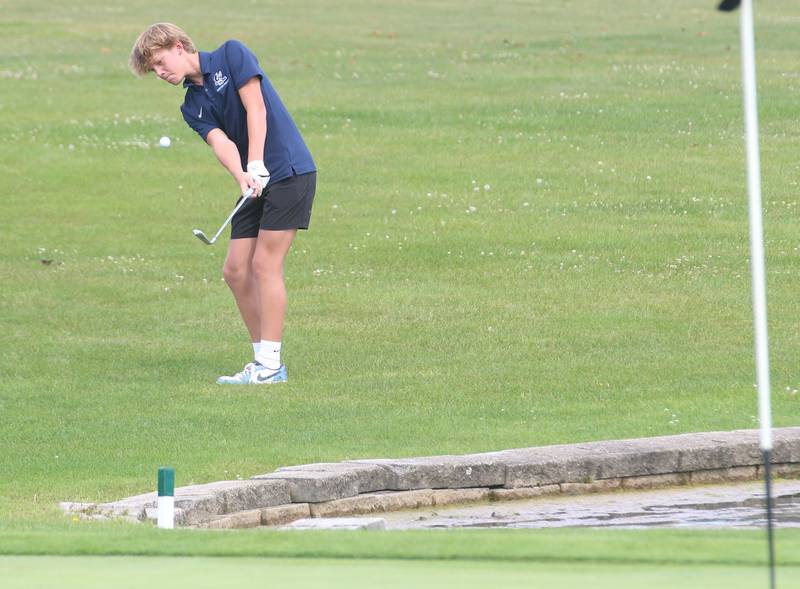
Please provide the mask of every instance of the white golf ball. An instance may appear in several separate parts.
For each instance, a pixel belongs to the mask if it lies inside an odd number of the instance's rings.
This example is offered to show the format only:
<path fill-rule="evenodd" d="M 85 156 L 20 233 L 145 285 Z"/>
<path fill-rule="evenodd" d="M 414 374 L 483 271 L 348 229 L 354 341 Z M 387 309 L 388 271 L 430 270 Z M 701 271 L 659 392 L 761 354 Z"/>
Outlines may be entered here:
<path fill-rule="evenodd" d="M 169 137 L 165 136 L 164 136 L 159 139 L 159 144 L 162 148 L 166 148 L 171 146 L 171 141 Z"/>

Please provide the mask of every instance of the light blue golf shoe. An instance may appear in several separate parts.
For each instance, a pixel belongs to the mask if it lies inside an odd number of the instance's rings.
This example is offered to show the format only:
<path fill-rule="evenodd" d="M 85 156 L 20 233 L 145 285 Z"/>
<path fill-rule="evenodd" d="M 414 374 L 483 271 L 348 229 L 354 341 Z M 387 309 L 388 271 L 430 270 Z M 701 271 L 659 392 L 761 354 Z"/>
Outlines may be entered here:
<path fill-rule="evenodd" d="M 257 362 L 253 362 L 245 365 L 242 371 L 231 376 L 222 376 L 218 378 L 217 384 L 270 384 L 282 382 L 287 382 L 288 378 L 285 365 L 281 365 L 278 369 L 271 369 L 264 366 Z"/>

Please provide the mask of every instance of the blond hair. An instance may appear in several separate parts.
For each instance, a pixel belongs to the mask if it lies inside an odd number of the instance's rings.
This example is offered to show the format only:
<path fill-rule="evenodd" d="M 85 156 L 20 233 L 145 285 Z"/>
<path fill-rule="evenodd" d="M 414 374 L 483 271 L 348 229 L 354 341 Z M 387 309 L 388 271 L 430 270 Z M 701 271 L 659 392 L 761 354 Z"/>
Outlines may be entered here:
<path fill-rule="evenodd" d="M 182 29 L 171 23 L 157 23 L 152 25 L 140 34 L 133 46 L 129 59 L 129 67 L 137 76 L 142 76 L 153 70 L 151 60 L 154 52 L 161 49 L 172 49 L 179 41 L 188 53 L 198 53 L 191 39 Z"/>

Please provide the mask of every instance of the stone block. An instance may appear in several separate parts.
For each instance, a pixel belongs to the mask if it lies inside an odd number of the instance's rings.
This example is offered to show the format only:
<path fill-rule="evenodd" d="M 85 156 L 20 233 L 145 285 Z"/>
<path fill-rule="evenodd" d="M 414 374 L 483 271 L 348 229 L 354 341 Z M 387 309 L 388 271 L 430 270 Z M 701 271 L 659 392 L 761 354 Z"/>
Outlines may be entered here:
<path fill-rule="evenodd" d="M 358 494 L 387 490 L 390 486 L 393 475 L 390 471 L 380 466 L 347 462 L 340 463 L 322 463 L 282 467 L 277 469 L 274 474 L 305 472 L 324 473 L 331 475 L 345 474 L 354 477 Z"/>
<path fill-rule="evenodd" d="M 620 489 L 620 479 L 604 479 L 587 483 L 560 483 L 561 493 L 567 495 L 572 495 L 607 492 Z"/>
<path fill-rule="evenodd" d="M 281 481 L 288 485 L 291 502 L 300 503 L 319 503 L 358 495 L 360 480 L 357 471 L 346 471 L 286 470 L 252 477 L 256 480 L 264 480 Z"/>
<path fill-rule="evenodd" d="M 590 482 L 597 478 L 598 472 L 598 464 L 593 458 L 591 454 L 579 449 L 555 448 L 542 448 L 540 452 L 532 452 L 523 458 L 515 458 L 506 465 L 506 479 L 503 485 L 507 488 L 528 487 L 534 487 L 567 482 Z"/>
<path fill-rule="evenodd" d="M 648 439 L 628 440 L 616 442 L 599 442 L 594 444 L 580 445 L 581 449 L 590 454 L 592 460 L 595 464 L 595 478 L 600 479 L 608 479 L 626 477 L 654 475 L 673 472 L 679 463 L 676 453 L 670 448 L 656 440 Z"/>
<path fill-rule="evenodd" d="M 690 475 L 687 473 L 671 473 L 667 474 L 660 474 L 641 476 L 625 477 L 620 480 L 622 489 L 628 489 L 633 490 L 685 485 L 690 482 Z"/>
<path fill-rule="evenodd" d="M 175 491 L 175 507 L 183 509 L 185 517 L 184 524 L 189 525 L 205 522 L 217 516 L 289 503 L 291 502 L 289 486 L 285 482 L 277 481 L 239 480 L 235 481 L 223 481 L 178 488 Z"/>
<path fill-rule="evenodd" d="M 261 525 L 261 509 L 254 509 L 217 517 L 209 521 L 200 524 L 196 527 L 211 529 L 236 529 L 257 527 Z"/>
<path fill-rule="evenodd" d="M 560 483 L 588 483 L 595 480 L 664 474 L 754 465 L 761 460 L 757 445 L 757 432 L 748 430 L 729 432 L 709 432 L 652 438 L 587 443 L 512 450 L 495 453 L 508 461 L 505 488 L 529 487 Z M 787 434 L 784 440 L 784 452 L 794 451 L 793 438 Z"/>
<path fill-rule="evenodd" d="M 421 490 L 366 494 L 328 502 L 310 505 L 311 517 L 331 517 L 404 510 L 428 507 L 433 506 L 433 491 L 429 489 Z"/>
<path fill-rule="evenodd" d="M 771 459 L 773 463 L 800 463 L 800 426 L 793 428 L 778 428 L 773 430 L 773 448 L 771 452 Z"/>
<path fill-rule="evenodd" d="M 261 510 L 261 525 L 268 526 L 273 526 L 282 525 L 300 519 L 307 518 L 311 516 L 309 504 L 305 503 L 300 503 L 296 504 L 291 504 L 283 505 L 267 508 Z"/>
<path fill-rule="evenodd" d="M 800 463 L 796 463 L 792 464 L 772 464 L 771 471 L 772 475 L 779 478 L 791 479 L 800 478 Z M 764 479 L 764 470 L 763 466 L 758 466 L 758 478 Z"/>
<path fill-rule="evenodd" d="M 729 482 L 754 480 L 757 478 L 758 470 L 757 466 L 747 466 L 745 467 L 738 467 L 718 469 L 695 471 L 690 474 L 690 479 L 692 484 L 713 484 Z"/>
<path fill-rule="evenodd" d="M 402 459 L 384 459 L 351 461 L 350 463 L 376 465 L 388 470 L 391 474 L 387 490 L 440 489 L 450 489 L 501 486 L 505 481 L 505 463 L 491 455 L 482 454 L 458 456 L 442 456 Z"/>
<path fill-rule="evenodd" d="M 79 513 L 87 513 L 97 508 L 97 503 L 69 502 L 59 502 L 59 506 L 66 514 Z"/>
<path fill-rule="evenodd" d="M 141 520 L 146 520 L 146 510 L 156 506 L 157 502 L 157 492 L 152 492 L 130 497 L 114 502 L 103 503 L 97 505 L 94 511 L 97 513 L 102 513 L 114 518 L 121 517 L 129 517 Z"/>
<path fill-rule="evenodd" d="M 554 484 L 537 487 L 523 487 L 504 489 L 491 489 L 489 493 L 489 501 L 520 501 L 543 496 L 560 494 L 561 490 L 559 484 Z"/>
<path fill-rule="evenodd" d="M 437 489 L 432 492 L 433 505 L 438 506 L 458 504 L 472 503 L 484 501 L 488 501 L 490 489 L 486 488 L 471 488 L 469 489 Z"/>

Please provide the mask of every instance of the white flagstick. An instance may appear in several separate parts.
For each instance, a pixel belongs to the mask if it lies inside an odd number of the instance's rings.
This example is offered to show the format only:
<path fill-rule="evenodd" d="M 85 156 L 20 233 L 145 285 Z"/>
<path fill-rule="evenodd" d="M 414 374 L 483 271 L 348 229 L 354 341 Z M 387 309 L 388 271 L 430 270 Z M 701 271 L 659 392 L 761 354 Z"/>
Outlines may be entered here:
<path fill-rule="evenodd" d="M 760 446 L 764 456 L 770 577 L 770 586 L 775 588 L 775 573 L 770 466 L 771 461 L 772 439 L 766 294 L 765 264 L 762 211 L 758 119 L 756 89 L 753 10 L 751 0 L 742 0 L 740 18 L 746 140 L 749 207 L 753 305 L 760 430 Z"/>

